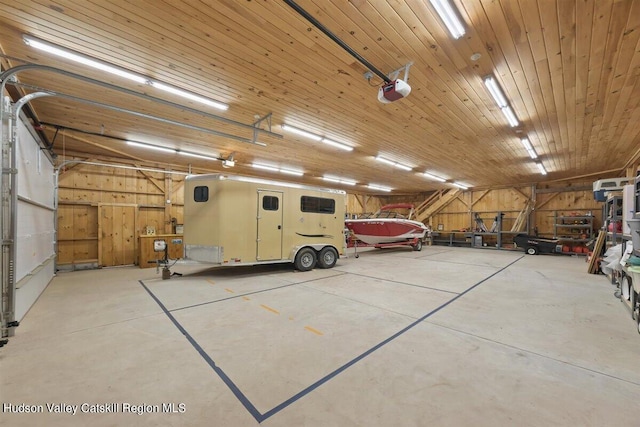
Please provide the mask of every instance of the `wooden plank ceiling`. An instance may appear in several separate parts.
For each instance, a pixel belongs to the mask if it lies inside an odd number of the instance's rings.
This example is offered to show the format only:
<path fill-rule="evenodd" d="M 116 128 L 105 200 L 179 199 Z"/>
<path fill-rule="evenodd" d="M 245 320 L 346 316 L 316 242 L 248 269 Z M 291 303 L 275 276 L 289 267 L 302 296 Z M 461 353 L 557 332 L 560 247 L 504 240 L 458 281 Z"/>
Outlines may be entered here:
<path fill-rule="evenodd" d="M 450 36 L 429 1 L 297 0 L 299 5 L 385 75 L 412 62 L 408 81 L 412 89 L 410 96 L 389 104 L 378 103 L 377 94 L 382 79 L 375 75 L 369 82 L 364 76 L 368 69 L 281 0 L 114 0 L 0 0 L 0 41 L 3 69 L 27 62 L 55 67 L 184 105 L 246 125 L 271 112 L 272 131 L 283 138 L 262 133 L 258 139 L 268 145 L 260 146 L 59 97 L 40 98 L 30 103 L 60 159 L 75 155 L 92 158 L 101 155 L 154 164 L 191 165 L 198 170 L 223 171 L 323 185 L 322 176 L 327 174 L 357 181 L 357 186 L 343 188 L 351 192 L 367 192 L 366 183 L 388 186 L 398 193 L 427 191 L 452 186 L 425 179 L 420 173 L 426 171 L 476 187 L 524 184 L 587 175 L 591 178 L 617 175 L 637 158 L 640 145 L 640 1 L 605 0 L 454 0 L 467 32 L 457 41 Z M 251 139 L 252 129 L 128 95 L 40 69 L 18 73 L 23 93 L 33 92 L 30 85 Z M 222 112 L 34 49 L 23 42 L 24 33 L 149 77 L 229 104 L 229 110 Z M 224 158 L 234 153 L 236 167 L 224 170 L 219 162 L 151 151 L 126 145 L 125 138 Z M 511 128 L 481 80 L 491 74 L 495 76 L 521 124 Z M 281 130 L 282 122 L 354 147 L 349 153 Z M 305 171 L 301 178 L 251 168 L 254 162 Z M 549 174 L 543 177 L 519 141 L 527 136 Z M 377 154 L 414 168 L 409 172 L 375 161 Z"/>

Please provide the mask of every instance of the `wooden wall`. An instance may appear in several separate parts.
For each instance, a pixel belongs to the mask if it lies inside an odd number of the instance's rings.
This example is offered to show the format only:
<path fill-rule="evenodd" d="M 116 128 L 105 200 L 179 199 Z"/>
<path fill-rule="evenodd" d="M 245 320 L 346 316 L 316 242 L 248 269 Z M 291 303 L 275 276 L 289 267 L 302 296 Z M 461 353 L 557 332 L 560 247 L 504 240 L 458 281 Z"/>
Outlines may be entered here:
<path fill-rule="evenodd" d="M 131 264 L 136 263 L 138 237 L 148 225 L 154 227 L 157 234 L 169 234 L 174 232 L 173 223 L 182 224 L 184 203 L 183 192 L 184 176 L 112 167 L 78 164 L 70 167 L 60 173 L 58 195 L 59 204 L 58 213 L 58 265 L 96 264 L 105 266 Z"/>
<path fill-rule="evenodd" d="M 182 224 L 184 201 L 183 191 L 184 175 L 169 174 L 111 167 L 77 164 L 60 173 L 58 221 L 58 262 L 60 266 L 69 265 L 94 264 L 103 266 L 132 264 L 137 262 L 138 237 L 147 226 L 154 227 L 157 234 L 170 234 L 174 232 L 173 223 Z M 594 201 L 591 187 L 592 181 L 478 190 L 464 191 L 430 219 L 430 224 L 436 231 L 440 223 L 444 231 L 471 229 L 477 228 L 473 215 L 478 214 L 489 229 L 498 212 L 504 212 L 503 230 L 509 231 L 528 200 L 536 207 L 528 217 L 529 232 L 533 232 L 536 226 L 540 235 L 553 236 L 554 215 L 584 214 L 591 212 L 595 218 L 594 225 L 597 230 L 602 224 L 602 203 Z M 357 194 L 347 194 L 347 211 L 351 216 L 376 211 L 384 204 L 405 202 L 417 205 L 429 197 L 430 193 L 399 196 L 372 196 Z"/>

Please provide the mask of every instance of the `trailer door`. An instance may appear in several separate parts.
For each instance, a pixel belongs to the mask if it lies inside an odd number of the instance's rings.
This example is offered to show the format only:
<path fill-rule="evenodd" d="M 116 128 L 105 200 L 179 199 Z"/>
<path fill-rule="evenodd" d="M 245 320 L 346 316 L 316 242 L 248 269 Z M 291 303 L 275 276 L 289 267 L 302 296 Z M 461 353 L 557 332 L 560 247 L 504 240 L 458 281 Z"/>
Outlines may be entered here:
<path fill-rule="evenodd" d="M 282 206 L 283 192 L 265 191 L 258 190 L 258 197 L 257 237 L 257 260 L 261 261 L 282 259 L 283 205 Z"/>

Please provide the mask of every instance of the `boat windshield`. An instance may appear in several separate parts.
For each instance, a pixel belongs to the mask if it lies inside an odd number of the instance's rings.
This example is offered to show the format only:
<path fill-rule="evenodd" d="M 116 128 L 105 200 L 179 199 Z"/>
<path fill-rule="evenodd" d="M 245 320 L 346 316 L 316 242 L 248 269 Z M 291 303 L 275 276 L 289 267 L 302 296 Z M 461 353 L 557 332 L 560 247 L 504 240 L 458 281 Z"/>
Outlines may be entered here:
<path fill-rule="evenodd" d="M 405 219 L 407 218 L 403 215 L 397 212 L 389 211 L 378 211 L 380 212 L 372 213 L 366 213 L 359 216 L 360 219 L 365 219 L 386 218 L 392 218 Z"/>

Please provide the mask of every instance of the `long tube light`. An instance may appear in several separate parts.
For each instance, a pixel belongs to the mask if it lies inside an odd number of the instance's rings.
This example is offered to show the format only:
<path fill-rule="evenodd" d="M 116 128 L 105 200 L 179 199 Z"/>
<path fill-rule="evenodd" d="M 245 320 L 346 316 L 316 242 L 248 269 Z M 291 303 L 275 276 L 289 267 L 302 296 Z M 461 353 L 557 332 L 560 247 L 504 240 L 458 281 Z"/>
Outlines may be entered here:
<path fill-rule="evenodd" d="M 391 188 L 375 184 L 368 184 L 367 187 L 374 190 L 382 191 L 387 192 L 391 192 L 392 190 Z"/>
<path fill-rule="evenodd" d="M 422 175 L 430 179 L 432 179 L 441 182 L 446 182 L 446 179 L 440 177 L 429 173 L 427 172 L 423 172 Z"/>
<path fill-rule="evenodd" d="M 176 149 L 148 144 L 131 141 L 127 141 L 127 144 L 131 146 L 164 152 L 175 154 L 178 152 Z"/>
<path fill-rule="evenodd" d="M 156 81 L 146 76 L 128 71 L 122 68 L 88 56 L 27 35 L 23 35 L 23 41 L 28 45 L 32 47 L 63 58 L 109 73 L 128 79 L 140 84 L 147 84 L 164 91 L 223 110 L 228 110 L 228 105 L 170 85 Z"/>
<path fill-rule="evenodd" d="M 507 107 L 508 103 L 501 89 L 493 76 L 488 76 L 484 78 L 484 83 L 497 105 L 501 108 Z"/>
<path fill-rule="evenodd" d="M 465 185 L 457 182 L 454 182 L 451 184 L 461 189 L 466 190 L 468 189 L 468 186 Z"/>
<path fill-rule="evenodd" d="M 327 138 L 302 129 L 291 126 L 286 124 L 282 124 L 281 126 L 283 130 L 300 135 L 319 142 L 347 151 L 352 151 L 353 147 Z"/>
<path fill-rule="evenodd" d="M 516 127 L 520 124 L 517 118 L 511 108 L 511 107 L 507 106 L 500 109 L 505 117 L 506 117 L 508 122 L 511 127 Z"/>
<path fill-rule="evenodd" d="M 151 85 L 156 88 L 191 100 L 223 110 L 228 110 L 228 105 L 222 103 L 208 98 L 203 97 L 194 93 L 181 89 L 159 82 L 155 81 L 151 81 Z"/>
<path fill-rule="evenodd" d="M 413 169 L 412 168 L 406 165 L 390 160 L 380 156 L 376 156 L 375 158 L 376 160 L 390 165 L 407 171 L 411 171 Z"/>
<path fill-rule="evenodd" d="M 453 7 L 448 0 L 430 0 L 432 5 L 444 23 L 453 38 L 457 39 L 461 37 L 466 33 L 463 25 Z"/>
<path fill-rule="evenodd" d="M 252 163 L 252 167 L 258 169 L 270 171 L 275 172 L 279 172 L 279 168 L 260 164 Z"/>
<path fill-rule="evenodd" d="M 195 153 L 178 149 L 168 148 L 170 147 L 159 146 L 151 144 L 143 143 L 132 141 L 126 141 L 127 145 L 133 146 L 135 147 L 175 154 L 203 159 L 206 160 L 213 160 L 217 161 L 222 160 L 218 157 L 208 156 L 203 154 Z"/>
<path fill-rule="evenodd" d="M 356 185 L 356 181 L 350 180 L 343 178 L 325 175 L 323 178 L 324 180 L 336 183 L 353 186 Z"/>
<path fill-rule="evenodd" d="M 252 167 L 258 169 L 265 170 L 273 172 L 277 172 L 291 175 L 300 176 L 305 175 L 303 171 L 296 170 L 272 166 L 256 163 L 252 163 Z"/>
<path fill-rule="evenodd" d="M 539 170 L 542 175 L 547 175 L 547 172 L 542 163 L 536 163 Z"/>
<path fill-rule="evenodd" d="M 532 159 L 536 159 L 538 157 L 530 142 L 527 138 L 522 138 L 521 141 L 523 145 Z"/>
<path fill-rule="evenodd" d="M 318 135 L 312 133 L 295 127 L 289 126 L 291 125 L 282 124 L 281 126 L 284 131 L 286 131 L 300 135 L 316 141 L 321 141 L 322 137 Z"/>
<path fill-rule="evenodd" d="M 325 138 L 322 138 L 322 143 L 336 147 L 346 151 L 352 151 L 353 147 Z"/>

